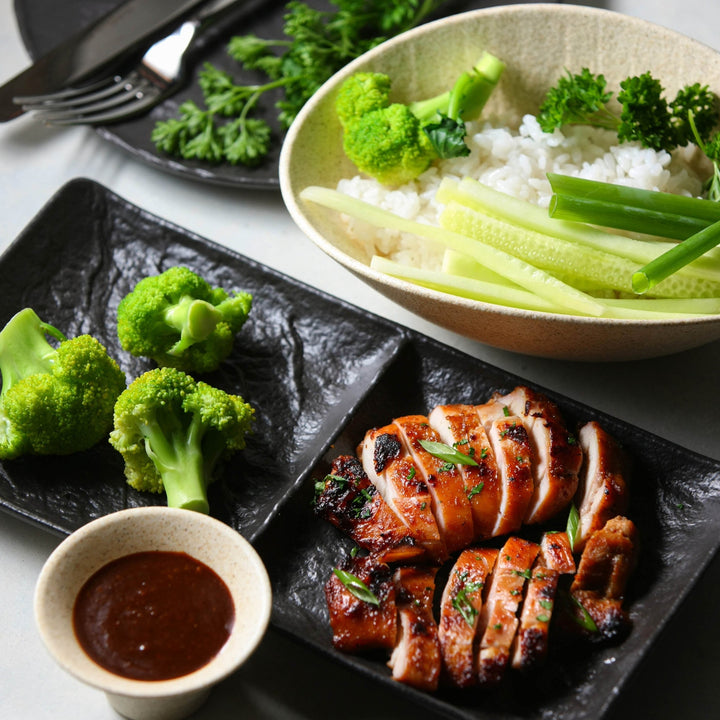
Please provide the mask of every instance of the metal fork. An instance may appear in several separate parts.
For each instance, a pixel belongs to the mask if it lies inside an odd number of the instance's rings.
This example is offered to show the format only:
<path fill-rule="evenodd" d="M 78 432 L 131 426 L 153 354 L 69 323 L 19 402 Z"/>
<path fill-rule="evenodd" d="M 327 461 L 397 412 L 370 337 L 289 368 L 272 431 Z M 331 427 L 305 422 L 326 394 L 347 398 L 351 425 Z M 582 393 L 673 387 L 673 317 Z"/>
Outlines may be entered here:
<path fill-rule="evenodd" d="M 209 0 L 203 7 L 169 34 L 156 42 L 148 49 L 136 67 L 126 74 L 118 75 L 80 87 L 71 88 L 44 95 L 16 97 L 12 100 L 28 111 L 34 112 L 39 119 L 52 125 L 103 124 L 126 119 L 148 110 L 181 87 L 185 78 L 187 57 L 191 49 L 197 47 L 199 39 L 209 27 L 228 14 L 231 7 L 238 4 L 238 0 Z"/>

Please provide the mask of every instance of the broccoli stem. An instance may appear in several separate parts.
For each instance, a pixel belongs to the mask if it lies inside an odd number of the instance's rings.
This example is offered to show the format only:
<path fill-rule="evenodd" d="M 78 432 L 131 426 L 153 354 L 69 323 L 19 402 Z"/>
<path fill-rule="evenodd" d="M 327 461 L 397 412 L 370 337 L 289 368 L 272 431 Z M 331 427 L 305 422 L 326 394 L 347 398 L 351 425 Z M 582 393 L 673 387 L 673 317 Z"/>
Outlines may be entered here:
<path fill-rule="evenodd" d="M 430 122 L 439 115 L 444 115 L 456 121 L 477 119 L 497 84 L 505 66 L 500 59 L 485 51 L 471 71 L 462 73 L 456 81 L 452 89 L 431 98 L 413 102 L 409 104 L 410 111 L 424 124 Z"/>
<path fill-rule="evenodd" d="M 161 476 L 169 507 L 186 509 L 208 514 L 209 508 L 203 454 L 201 445 L 202 433 L 201 421 L 194 417 L 187 429 L 178 425 L 168 434 L 158 425 L 144 425 L 141 430 L 146 440 L 146 451 Z"/>
<path fill-rule="evenodd" d="M 2 377 L 2 395 L 6 393 L 12 385 L 33 374 L 50 372 L 58 351 L 48 341 L 46 336 L 50 335 L 60 341 L 65 341 L 66 337 L 56 328 L 42 321 L 32 308 L 25 308 L 14 315 L 0 332 L 0 377 Z"/>
<path fill-rule="evenodd" d="M 179 355 L 189 347 L 208 338 L 214 331 L 222 316 L 221 312 L 213 305 L 206 301 L 193 298 L 189 296 L 183 296 L 179 302 L 166 310 L 165 319 L 168 324 L 180 332 L 180 338 L 167 353 L 171 355 Z"/>

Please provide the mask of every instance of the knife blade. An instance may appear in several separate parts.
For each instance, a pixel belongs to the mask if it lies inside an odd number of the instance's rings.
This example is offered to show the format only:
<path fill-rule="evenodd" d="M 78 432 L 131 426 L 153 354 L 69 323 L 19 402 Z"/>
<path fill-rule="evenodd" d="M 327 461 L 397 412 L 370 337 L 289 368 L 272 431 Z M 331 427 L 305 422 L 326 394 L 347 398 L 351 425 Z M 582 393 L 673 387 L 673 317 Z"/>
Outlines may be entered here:
<path fill-rule="evenodd" d="M 25 110 L 13 102 L 13 98 L 22 95 L 35 95 L 59 90 L 87 77 L 118 60 L 121 56 L 158 37 L 162 31 L 205 0 L 126 0 L 117 7 L 61 43 L 0 87 L 0 122 L 6 122 L 21 115 Z"/>

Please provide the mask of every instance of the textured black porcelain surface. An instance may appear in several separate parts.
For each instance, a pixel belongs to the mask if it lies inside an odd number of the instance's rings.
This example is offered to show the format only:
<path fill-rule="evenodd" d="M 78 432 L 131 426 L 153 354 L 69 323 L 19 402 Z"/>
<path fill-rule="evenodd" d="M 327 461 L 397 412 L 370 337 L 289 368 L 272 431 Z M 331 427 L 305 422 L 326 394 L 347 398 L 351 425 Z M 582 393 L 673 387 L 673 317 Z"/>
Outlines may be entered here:
<path fill-rule="evenodd" d="M 269 568 L 274 592 L 273 625 L 300 641 L 452 718 L 531 718 L 595 720 L 603 716 L 665 624 L 690 591 L 720 545 L 720 464 L 552 392 L 571 426 L 596 418 L 625 445 L 634 461 L 630 515 L 639 527 L 642 557 L 627 598 L 634 626 L 629 638 L 616 647 L 591 647 L 581 651 L 553 645 L 545 669 L 528 677 L 511 676 L 499 691 L 423 694 L 393 682 L 383 656 L 345 656 L 333 650 L 322 585 L 353 545 L 329 524 L 314 517 L 311 506 L 314 480 L 322 477 L 335 454 L 352 451 L 368 428 L 389 422 L 396 415 L 427 411 L 436 403 L 483 402 L 496 390 L 507 390 L 525 381 L 419 334 L 344 303 L 138 209 L 94 182 L 79 179 L 64 186 L 0 258 L 0 325 L 26 305 L 70 336 L 88 331 L 104 342 L 130 379 L 153 365 L 125 354 L 117 344 L 114 315 L 119 301 L 141 277 L 184 263 L 216 285 L 252 292 L 255 305 L 223 369 L 202 378 L 244 398 L 256 406 L 258 422 L 248 445 L 210 489 L 211 512 L 251 540 Z M 134 492 L 124 481 L 120 456 L 103 442 L 91 450 L 67 457 L 26 458 L 0 463 L 0 505 L 4 510 L 63 535 L 96 517 L 126 507 L 164 503 L 164 497 Z"/>
<path fill-rule="evenodd" d="M 193 54 L 187 86 L 145 115 L 97 128 L 97 132 L 105 139 L 120 147 L 142 161 L 160 170 L 214 184 L 273 190 L 279 189 L 278 168 L 280 142 L 275 142 L 265 162 L 254 168 L 172 158 L 158 151 L 150 139 L 155 122 L 178 116 L 177 109 L 188 98 L 202 105 L 202 94 L 194 80 L 198 71 L 206 61 L 229 73 L 238 84 L 265 82 L 266 77 L 242 69 L 226 52 L 226 40 L 233 35 L 252 33 L 262 38 L 282 38 L 283 21 L 286 2 L 282 0 L 245 0 L 238 3 L 238 11 L 217 27 L 201 53 Z M 24 43 L 33 59 L 39 57 L 63 40 L 114 8 L 122 0 L 14 0 L 15 13 Z M 269 121 L 278 141 L 285 134 L 277 123 L 274 105 L 281 95 L 268 93 L 256 115 Z M 511 4 L 479 1 L 448 0 L 441 10 L 445 15 L 497 4 Z M 309 5 L 321 9 L 331 9 L 330 3 L 310 0 Z"/>

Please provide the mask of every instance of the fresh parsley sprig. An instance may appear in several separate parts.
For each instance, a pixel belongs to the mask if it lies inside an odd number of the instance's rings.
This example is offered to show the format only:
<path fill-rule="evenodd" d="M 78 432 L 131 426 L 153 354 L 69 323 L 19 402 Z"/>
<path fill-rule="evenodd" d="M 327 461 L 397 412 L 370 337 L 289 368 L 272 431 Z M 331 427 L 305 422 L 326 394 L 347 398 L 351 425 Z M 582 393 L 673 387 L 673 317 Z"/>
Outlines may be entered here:
<path fill-rule="evenodd" d="M 609 104 L 614 94 L 606 89 L 607 83 L 603 74 L 594 74 L 586 67 L 579 73 L 566 72 L 547 93 L 538 113 L 538 122 L 543 131 L 550 132 L 563 126 L 580 124 L 615 130 L 620 141 L 637 141 L 650 149 L 671 151 L 694 140 L 688 114 L 693 113 L 700 138 L 705 142 L 718 122 L 718 98 L 708 87 L 697 83 L 683 87 L 670 102 L 667 98 L 662 83 L 649 72 L 628 77 L 621 82 L 617 100 L 620 105 L 620 113 L 615 112 Z"/>
<path fill-rule="evenodd" d="M 198 82 L 202 92 L 205 108 L 190 100 L 180 104 L 178 117 L 157 122 L 150 137 L 159 150 L 170 155 L 214 163 L 225 162 L 253 167 L 263 162 L 272 147 L 273 133 L 269 122 L 254 115 L 267 95 L 274 94 L 278 122 L 282 130 L 288 129 L 302 107 L 324 82 L 347 63 L 383 41 L 415 26 L 442 5 L 445 0 L 409 0 L 403 3 L 389 3 L 384 0 L 334 0 L 335 9 L 324 11 L 310 7 L 307 3 L 291 0 L 285 7 L 283 38 L 260 38 L 253 34 L 232 37 L 227 46 L 228 53 L 244 69 L 263 73 L 268 82 L 247 85 L 237 84 L 230 75 L 207 62 L 199 73 Z"/>

